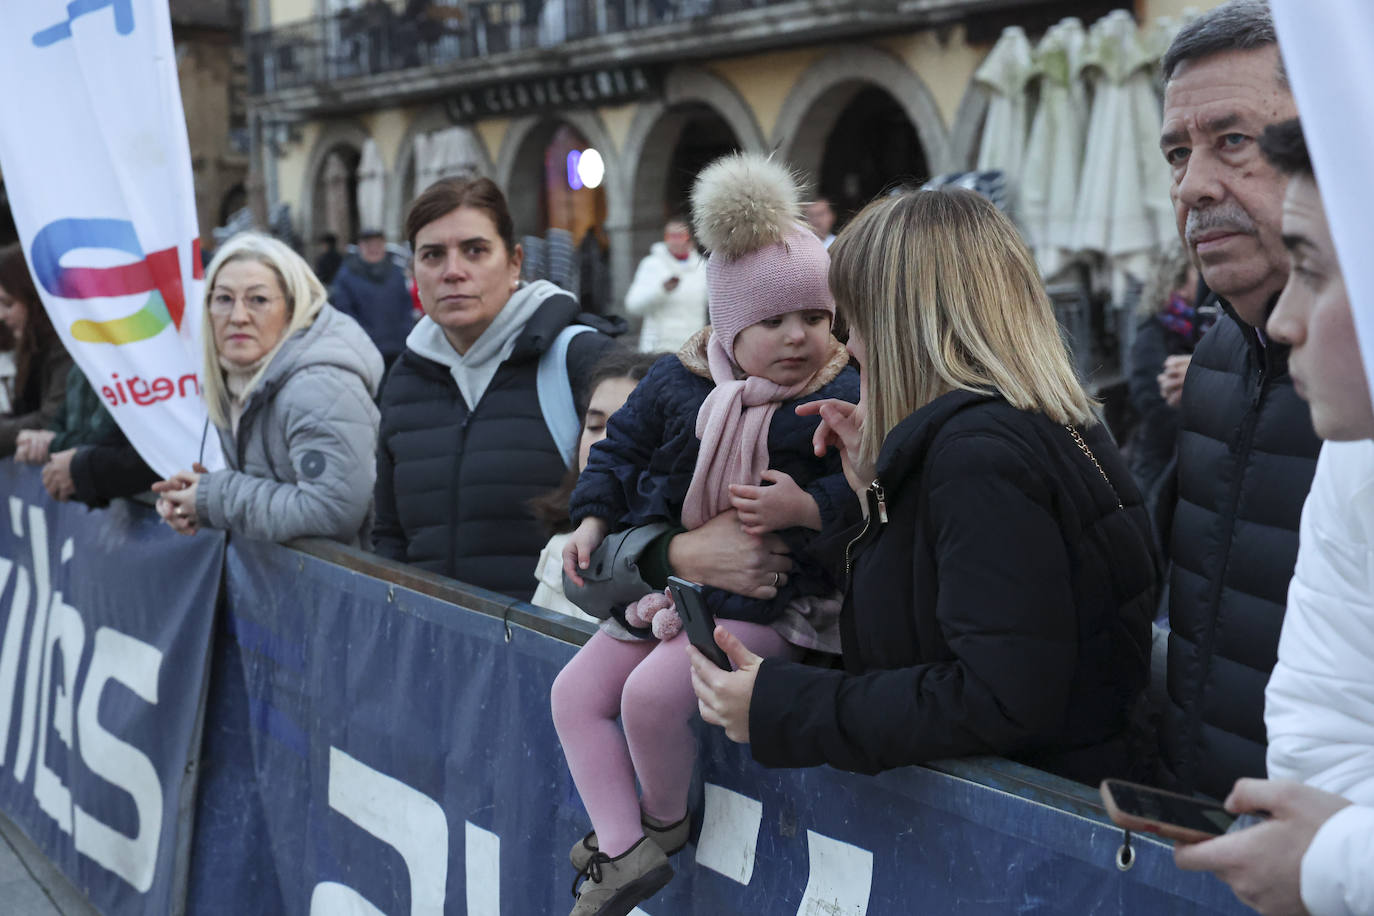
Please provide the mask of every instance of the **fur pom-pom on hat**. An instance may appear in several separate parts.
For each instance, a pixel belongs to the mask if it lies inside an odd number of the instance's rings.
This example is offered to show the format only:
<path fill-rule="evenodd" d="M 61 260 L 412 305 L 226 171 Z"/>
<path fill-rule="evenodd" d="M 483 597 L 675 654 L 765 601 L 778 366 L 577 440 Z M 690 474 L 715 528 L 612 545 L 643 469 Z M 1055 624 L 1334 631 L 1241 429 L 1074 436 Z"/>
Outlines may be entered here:
<path fill-rule="evenodd" d="M 735 259 L 763 247 L 781 242 L 801 217 L 798 185 L 792 173 L 781 163 L 755 154 L 735 153 L 717 160 L 698 174 L 691 196 L 694 226 L 697 238 L 712 253 L 728 259 Z"/>

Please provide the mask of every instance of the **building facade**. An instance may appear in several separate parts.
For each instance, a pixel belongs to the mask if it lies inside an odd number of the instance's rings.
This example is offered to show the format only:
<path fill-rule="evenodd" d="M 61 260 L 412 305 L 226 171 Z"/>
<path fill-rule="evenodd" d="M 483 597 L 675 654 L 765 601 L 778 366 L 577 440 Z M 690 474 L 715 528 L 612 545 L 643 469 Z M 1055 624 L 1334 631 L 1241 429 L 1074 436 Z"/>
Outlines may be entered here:
<path fill-rule="evenodd" d="M 692 179 L 703 164 L 732 149 L 777 153 L 808 177 L 813 192 L 829 197 L 842 218 L 886 188 L 974 167 L 989 96 L 975 75 L 1006 25 L 1020 25 L 1033 37 L 1067 15 L 1089 22 L 1123 6 L 1141 21 L 1179 14 L 1197 0 L 478 0 L 408 0 L 251 0 L 247 15 L 251 137 L 269 203 L 288 203 L 296 231 L 307 240 L 329 231 L 350 241 L 363 223 L 376 224 L 397 241 L 406 204 L 428 181 L 445 174 L 485 174 L 496 180 L 509 196 L 518 235 L 543 237 L 562 229 L 580 246 L 591 233 L 609 261 L 611 307 L 617 306 L 639 259 L 660 236 L 665 218 L 684 210 Z M 597 187 L 578 165 L 593 148 L 605 171 Z"/>

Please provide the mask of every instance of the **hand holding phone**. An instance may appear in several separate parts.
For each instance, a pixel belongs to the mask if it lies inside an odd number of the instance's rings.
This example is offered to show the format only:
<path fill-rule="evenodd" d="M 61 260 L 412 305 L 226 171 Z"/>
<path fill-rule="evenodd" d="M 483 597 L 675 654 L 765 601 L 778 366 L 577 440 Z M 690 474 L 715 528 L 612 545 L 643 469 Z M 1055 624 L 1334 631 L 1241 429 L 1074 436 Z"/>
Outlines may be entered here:
<path fill-rule="evenodd" d="M 1226 833 L 1236 820 L 1221 804 L 1115 779 L 1106 779 L 1101 783 L 1100 792 L 1109 817 L 1117 825 L 1133 831 L 1155 834 L 1162 837 L 1189 842 L 1200 842 Z"/>
<path fill-rule="evenodd" d="M 680 578 L 670 576 L 667 581 L 668 588 L 673 597 L 676 609 L 691 644 L 723 671 L 733 671 L 731 664 L 725 653 L 716 643 L 714 638 L 715 620 L 705 604 L 702 585 Z"/>

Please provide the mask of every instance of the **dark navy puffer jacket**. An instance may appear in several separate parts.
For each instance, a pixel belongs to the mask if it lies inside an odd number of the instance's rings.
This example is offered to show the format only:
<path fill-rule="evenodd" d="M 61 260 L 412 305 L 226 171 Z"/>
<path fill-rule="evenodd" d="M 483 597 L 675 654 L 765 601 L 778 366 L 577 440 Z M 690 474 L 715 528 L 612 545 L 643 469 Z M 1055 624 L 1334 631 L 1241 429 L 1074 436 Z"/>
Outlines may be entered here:
<path fill-rule="evenodd" d="M 374 536 L 376 553 L 528 602 L 534 593 L 534 564 L 547 538 L 528 508 L 527 501 L 558 486 L 567 470 L 540 411 L 536 378 L 539 359 L 562 329 L 573 322 L 587 324 L 605 333 L 583 333 L 573 338 L 568 353 L 569 378 L 579 400 L 592 367 L 614 343 L 610 336 L 621 328 L 595 316 L 577 314 L 579 306 L 569 294 L 549 298 L 521 330 L 513 352 L 496 373 L 476 407 L 470 413 L 448 368 L 406 349 L 396 363 L 382 391 Z"/>
<path fill-rule="evenodd" d="M 698 410 L 715 385 L 706 373 L 705 355 L 690 359 L 697 371 L 688 368 L 677 354 L 659 359 L 607 424 L 607 438 L 594 446 L 570 502 L 574 524 L 591 515 L 608 520 L 613 531 L 664 521 L 680 525 L 683 504 L 692 479 L 700 445 L 696 432 Z M 823 458 L 815 457 L 811 440 L 820 418 L 797 416 L 797 404 L 830 398 L 858 402 L 859 376 L 840 347 L 822 374 L 831 379 L 813 393 L 781 404 L 772 417 L 768 438 L 770 468 L 788 474 L 817 501 L 824 527 L 844 518 L 849 504 L 858 502 L 844 478 L 836 449 Z M 805 550 L 815 532 L 797 528 L 779 532 L 798 561 L 789 580 L 773 599 L 754 599 L 707 587 L 706 604 L 715 617 L 765 623 L 775 620 L 794 598 L 804 595 L 825 597 L 840 588 L 821 564 L 805 562 Z M 705 338 L 699 335 L 683 349 L 686 354 Z"/>
<path fill-rule="evenodd" d="M 370 337 L 388 363 L 404 350 L 406 337 L 415 323 L 412 312 L 412 302 L 403 270 L 388 259 L 371 265 L 354 254 L 345 260 L 334 279 L 330 294 L 330 303 L 356 320 Z"/>
<path fill-rule="evenodd" d="M 1172 529 L 1167 683 L 1169 702 L 1161 727 L 1166 778 L 1179 788 L 1225 798 L 1237 778 L 1265 776 L 1264 690 L 1273 666 L 1297 552 L 1300 519 L 1320 448 L 1306 404 L 1298 397 L 1287 370 L 1287 347 L 1271 341 L 1262 343 L 1254 329 L 1238 321 L 1227 305 L 1227 313 L 1197 346 L 1183 388 L 1178 456 L 1178 499 Z"/>

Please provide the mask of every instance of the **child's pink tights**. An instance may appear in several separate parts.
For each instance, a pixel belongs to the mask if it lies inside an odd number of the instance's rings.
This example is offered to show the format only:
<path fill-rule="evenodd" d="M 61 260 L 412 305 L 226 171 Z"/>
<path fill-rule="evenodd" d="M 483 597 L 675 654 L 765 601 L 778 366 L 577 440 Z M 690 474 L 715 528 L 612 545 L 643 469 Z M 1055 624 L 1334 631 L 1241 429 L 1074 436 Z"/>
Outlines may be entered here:
<path fill-rule="evenodd" d="M 558 675 L 551 692 L 553 719 L 576 786 L 596 832 L 599 849 L 612 857 L 622 854 L 643 836 L 640 809 L 656 820 L 670 824 L 684 817 L 696 753 L 690 722 L 698 707 L 691 684 L 685 632 L 667 641 L 621 641 L 598 631 Z M 789 645 L 770 627 L 733 620 L 720 620 L 721 624 L 760 657 L 780 656 L 790 651 Z M 636 774 L 642 789 L 642 802 L 635 792 Z M 616 724 L 617 715 L 623 717 L 624 733 Z"/>

